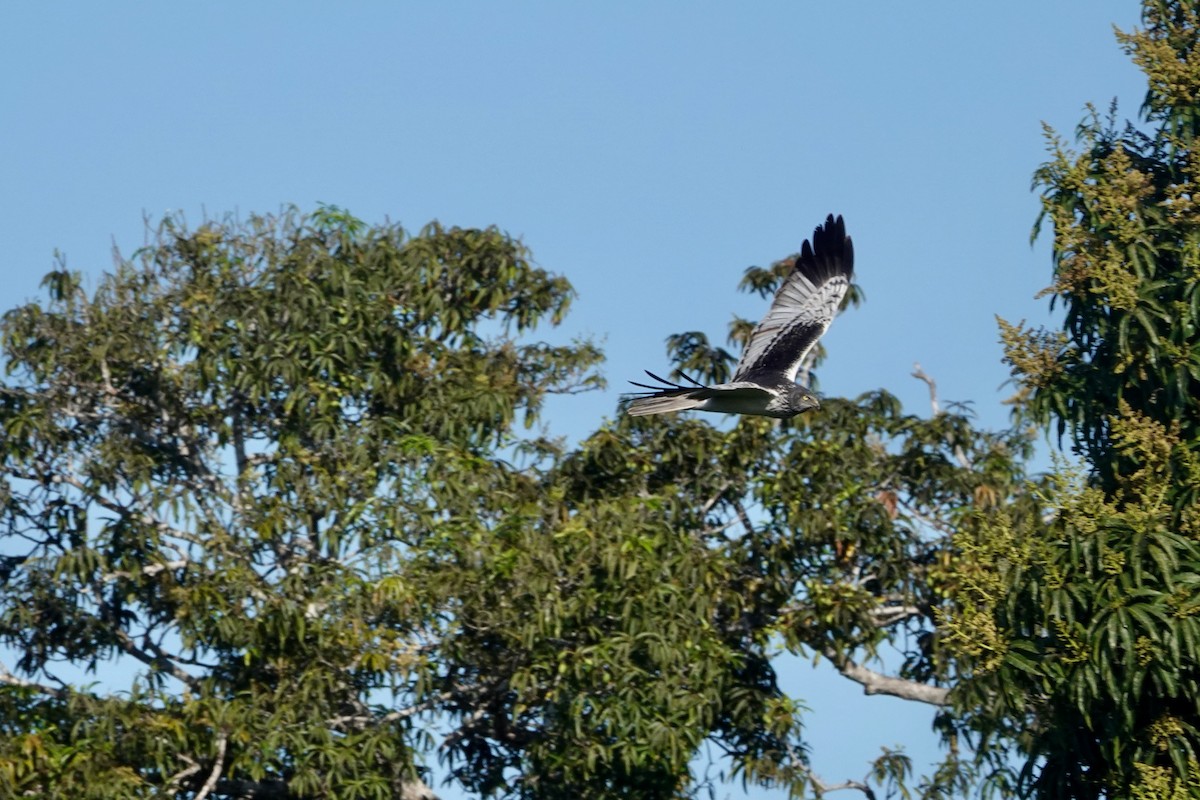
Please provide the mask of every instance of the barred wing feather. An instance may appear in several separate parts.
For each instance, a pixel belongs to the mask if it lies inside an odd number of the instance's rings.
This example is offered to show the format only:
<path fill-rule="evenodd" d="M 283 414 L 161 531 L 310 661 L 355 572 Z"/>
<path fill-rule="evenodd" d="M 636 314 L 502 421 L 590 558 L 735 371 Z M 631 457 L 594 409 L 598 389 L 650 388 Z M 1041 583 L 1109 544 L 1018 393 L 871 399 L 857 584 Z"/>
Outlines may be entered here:
<path fill-rule="evenodd" d="M 672 382 L 646 371 L 659 385 L 630 382 L 644 390 L 627 399 L 625 409 L 631 417 L 690 410 L 789 418 L 821 404 L 812 391 L 795 383 L 795 378 L 807 355 L 832 322 L 853 278 L 853 247 L 841 216 L 829 215 L 824 224 L 816 229 L 811 241 L 805 240 L 791 271 L 779 288 L 766 315 L 752 333 L 731 382 L 706 386 L 683 374 L 690 386 Z"/>
<path fill-rule="evenodd" d="M 843 218 L 830 215 L 823 226 L 816 228 L 811 244 L 806 240 L 791 272 L 780 287 L 767 313 L 752 334 L 735 371 L 734 381 L 756 374 L 772 373 L 793 381 L 805 358 L 830 325 L 853 278 L 853 248 L 851 239 L 846 236 Z"/>

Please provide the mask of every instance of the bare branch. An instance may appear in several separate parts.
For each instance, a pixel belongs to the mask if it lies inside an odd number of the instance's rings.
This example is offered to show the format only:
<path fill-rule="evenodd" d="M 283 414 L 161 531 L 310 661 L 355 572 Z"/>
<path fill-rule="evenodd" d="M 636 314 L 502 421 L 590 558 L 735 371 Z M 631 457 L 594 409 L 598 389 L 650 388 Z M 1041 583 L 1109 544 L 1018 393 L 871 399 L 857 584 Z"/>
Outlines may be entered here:
<path fill-rule="evenodd" d="M 178 666 L 174 661 L 172 656 L 157 645 L 146 639 L 146 649 L 140 648 L 136 645 L 126 631 L 117 627 L 113 632 L 119 647 L 122 651 L 152 668 L 165 672 L 197 692 L 202 688 L 200 680 Z"/>
<path fill-rule="evenodd" d="M 419 779 L 405 783 L 401 790 L 401 795 L 400 800 L 438 800 L 437 796 L 429 786 Z"/>
<path fill-rule="evenodd" d="M 826 784 L 822 782 L 814 775 L 810 773 L 809 778 L 813 785 L 819 796 L 832 792 L 849 789 L 860 790 L 868 800 L 876 800 L 876 795 L 869 785 L 860 781 L 849 779 L 837 784 Z"/>
<path fill-rule="evenodd" d="M 929 389 L 932 412 L 933 416 L 938 416 L 941 412 L 937 396 L 936 383 L 933 378 L 924 372 L 919 362 L 914 362 L 914 370 L 912 376 L 926 383 Z M 954 455 L 959 464 L 964 468 L 970 468 L 971 464 L 961 446 L 957 444 L 954 447 Z"/>
<path fill-rule="evenodd" d="M 8 685 L 33 689 L 41 693 L 57 698 L 63 698 L 66 694 L 65 690 L 21 678 L 13 674 L 2 664 L 0 664 L 0 682 Z"/>
<path fill-rule="evenodd" d="M 150 667 L 165 672 L 198 692 L 202 686 L 200 680 L 175 664 L 174 656 L 166 651 L 150 640 L 148 636 L 144 638 L 144 646 L 139 648 L 127 631 L 117 625 L 111 629 L 114 638 L 119 649 Z M 81 590 L 99 607 L 102 620 L 113 614 L 112 605 L 104 599 L 103 594 L 99 585 L 84 585 Z"/>
<path fill-rule="evenodd" d="M 913 377 L 926 383 L 928 387 L 930 398 L 931 408 L 933 416 L 938 416 L 941 412 L 938 400 L 936 382 L 931 376 L 924 372 L 919 362 L 914 362 L 914 371 L 911 373 Z"/>
<path fill-rule="evenodd" d="M 110 370 L 106 358 L 102 356 L 99 361 L 99 365 L 102 377 L 104 393 L 110 397 L 118 397 L 119 395 L 113 384 Z"/>
<path fill-rule="evenodd" d="M 922 615 L 921 609 L 912 605 L 888 605 L 871 609 L 868 613 L 876 627 L 888 627 L 902 621 Z"/>
<path fill-rule="evenodd" d="M 223 771 L 225 756 L 226 756 L 227 738 L 226 733 L 221 733 L 217 741 L 217 754 L 211 772 L 200 790 L 196 795 L 194 800 L 203 800 L 210 795 L 217 785 Z"/>
<path fill-rule="evenodd" d="M 149 564 L 141 568 L 140 574 L 144 576 L 153 576 L 164 571 L 184 568 L 191 563 L 191 559 L 184 558 L 176 560 Z M 105 584 L 121 578 L 131 579 L 136 575 L 128 571 L 120 570 L 104 574 L 101 579 Z"/>
<path fill-rule="evenodd" d="M 700 511 L 701 517 L 705 517 L 708 513 L 719 500 L 724 493 L 730 488 L 731 482 L 726 479 L 721 486 L 703 505 Z"/>
<path fill-rule="evenodd" d="M 235 401 L 231 410 L 234 453 L 237 472 L 235 485 L 239 485 L 246 475 L 248 465 L 243 418 L 241 409 L 242 397 L 238 392 L 235 396 Z"/>
<path fill-rule="evenodd" d="M 745 530 L 747 535 L 754 535 L 754 528 L 745 509 L 740 501 L 735 501 L 734 506 L 738 516 Z"/>
<path fill-rule="evenodd" d="M 229 779 L 221 778 L 215 788 L 215 795 L 240 800 L 288 800 L 294 796 L 289 790 L 286 782 L 278 779 L 266 779 L 259 781 L 243 779 Z M 398 800 L 438 800 L 438 797 L 429 786 L 418 778 L 407 782 L 402 786 Z"/>
<path fill-rule="evenodd" d="M 736 525 L 744 523 L 734 519 L 717 526 L 708 526 L 695 530 L 695 536 L 715 536 L 723 533 Z"/>
<path fill-rule="evenodd" d="M 822 654 L 836 667 L 841 674 L 863 686 L 865 695 L 882 694 L 938 706 L 945 706 L 948 702 L 949 689 L 883 674 L 859 665 L 847 656 L 841 655 L 832 647 L 826 647 Z"/>
<path fill-rule="evenodd" d="M 53 484 L 65 484 L 78 490 L 89 500 L 114 513 L 123 515 L 130 511 L 127 507 L 96 492 L 89 490 L 82 482 L 70 475 L 56 470 L 44 462 L 39 461 L 34 464 L 35 471 L 31 472 L 14 468 L 9 468 L 5 471 L 13 477 L 34 482 L 42 483 L 47 481 Z"/>
<path fill-rule="evenodd" d="M 479 707 L 469 715 L 463 718 L 457 729 L 450 732 L 443 738 L 442 748 L 447 749 L 467 737 L 470 733 L 486 715 L 487 711 L 486 707 Z"/>
<path fill-rule="evenodd" d="M 810 770 L 808 777 L 819 798 L 827 793 L 850 789 L 861 791 L 868 800 L 876 800 L 876 795 L 869 785 L 861 781 L 849 779 L 837 784 L 828 784 L 823 782 L 814 774 Z"/>
<path fill-rule="evenodd" d="M 568 387 L 556 388 L 550 388 L 545 390 L 546 394 L 559 395 L 574 395 L 598 390 L 596 386 L 590 385 L 586 385 L 579 383 Z"/>
<path fill-rule="evenodd" d="M 817 776 L 789 742 L 787 748 L 791 759 L 802 769 L 813 788 L 818 798 L 827 793 L 848 789 L 855 789 L 861 791 L 868 800 L 876 800 L 876 795 L 867 783 L 848 779 L 839 784 L 828 784 Z"/>
<path fill-rule="evenodd" d="M 920 511 L 912 502 L 901 497 L 898 500 L 899 505 L 910 515 L 918 521 L 944 534 L 951 535 L 955 533 L 957 529 L 945 522 L 929 516 Z"/>
<path fill-rule="evenodd" d="M 444 691 L 435 696 L 414 705 L 377 717 L 364 714 L 341 716 L 328 720 L 328 724 L 333 727 L 352 727 L 358 729 L 364 728 L 369 725 L 383 725 L 402 720 L 435 708 L 438 704 L 447 701 L 456 695 L 451 691 Z"/>
<path fill-rule="evenodd" d="M 187 779 L 201 770 L 201 766 L 195 761 L 185 754 L 180 753 L 179 758 L 188 763 L 187 767 L 171 776 L 167 784 L 168 789 L 171 797 L 175 797 L 179 791 L 179 786 Z"/>

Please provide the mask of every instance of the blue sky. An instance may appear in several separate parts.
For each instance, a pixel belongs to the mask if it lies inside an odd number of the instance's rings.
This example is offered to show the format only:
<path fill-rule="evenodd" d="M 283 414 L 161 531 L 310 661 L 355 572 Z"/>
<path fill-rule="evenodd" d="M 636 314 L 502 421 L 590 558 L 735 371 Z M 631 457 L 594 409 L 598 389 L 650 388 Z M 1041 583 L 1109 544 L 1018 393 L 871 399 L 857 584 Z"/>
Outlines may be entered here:
<path fill-rule="evenodd" d="M 189 219 L 331 202 L 369 221 L 397 220 L 414 230 L 433 219 L 459 226 L 495 225 L 524 240 L 541 266 L 566 275 L 579 291 L 573 313 L 552 339 L 595 335 L 607 353 L 607 392 L 556 399 L 548 411 L 552 431 L 581 437 L 612 415 L 625 379 L 668 368 L 662 342 L 670 333 L 702 329 L 722 343 L 730 316 L 761 317 L 766 302 L 734 290 L 744 268 L 789 255 L 830 211 L 845 215 L 867 303 L 836 322 L 826 340 L 830 358 L 820 371 L 822 392 L 843 397 L 884 386 L 917 412 L 929 408 L 925 387 L 908 376 L 916 360 L 938 381 L 942 400 L 972 400 L 983 425 L 1004 425 L 1004 368 L 993 317 L 1047 321 L 1047 301 L 1032 296 L 1049 282 L 1049 240 L 1028 244 L 1039 203 L 1030 190 L 1031 173 L 1045 158 L 1042 120 L 1069 135 L 1090 101 L 1102 107 L 1118 96 L 1124 115 L 1136 115 L 1145 86 L 1111 32 L 1136 25 L 1139 8 L 1132 0 L 989 3 L 819 3 L 798 0 L 760 3 L 398 3 L 233 2 L 5 4 L 0 21 L 0 310 L 33 298 L 57 248 L 71 267 L 95 276 L 110 266 L 113 241 L 126 253 L 143 243 L 143 219 L 182 209 Z M 830 780 L 861 776 L 880 746 L 906 743 L 920 766 L 934 757 L 928 709 L 867 697 L 836 678 L 789 661 L 784 679 L 814 710 L 810 726 L 816 770 Z"/>

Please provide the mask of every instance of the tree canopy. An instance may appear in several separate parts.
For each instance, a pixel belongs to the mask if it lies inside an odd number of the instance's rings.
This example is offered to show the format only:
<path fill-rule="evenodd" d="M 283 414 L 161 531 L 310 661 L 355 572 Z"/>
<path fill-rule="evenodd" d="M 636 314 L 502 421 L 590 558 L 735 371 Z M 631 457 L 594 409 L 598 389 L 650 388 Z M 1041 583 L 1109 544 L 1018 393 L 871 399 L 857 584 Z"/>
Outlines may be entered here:
<path fill-rule="evenodd" d="M 830 404 L 823 415 L 784 427 L 754 419 L 725 430 L 691 418 L 648 423 L 621 417 L 572 448 L 531 431 L 546 395 L 598 386 L 598 351 L 586 341 L 558 347 L 528 339 L 538 322 L 561 319 L 572 294 L 566 281 L 533 266 L 522 246 L 496 230 L 370 228 L 337 208 L 187 227 L 168 217 L 151 245 L 119 263 L 90 296 L 66 269 L 47 276 L 48 301 L 13 309 L 2 324 L 9 379 L 0 396 L 4 427 L 4 590 L 0 636 L 15 659 L 1 696 L 8 735 L 0 746 L 0 778 L 11 791 L 45 796 L 394 797 L 421 791 L 421 760 L 441 724 L 437 753 L 467 790 L 527 797 L 680 797 L 696 789 L 689 765 L 706 742 L 727 755 L 726 769 L 763 785 L 821 786 L 808 770 L 798 702 L 779 691 L 773 664 L 775 646 L 822 655 L 871 688 L 942 704 L 931 648 L 911 652 L 903 676 L 881 676 L 855 661 L 899 631 L 920 629 L 935 600 L 923 578 L 937 558 L 926 528 L 952 519 L 963 504 L 1000 502 L 1016 483 L 1010 437 L 974 433 L 963 416 L 910 417 L 884 392 Z M 63 663 L 92 670 L 114 660 L 139 667 L 122 691 L 78 685 L 60 677 Z M 703 336 L 681 337 L 679 356 L 702 352 Z M 778 267 L 750 273 L 768 284 L 782 273 Z M 902 758 L 883 764 L 902 777 Z"/>
<path fill-rule="evenodd" d="M 1047 524 L 1017 523 L 1006 512 L 987 516 L 963 538 L 963 547 L 1000 567 L 996 576 L 959 575 L 968 591 L 964 614 L 993 632 L 963 685 L 961 704 L 987 732 L 999 731 L 1016 742 L 1026 759 L 1022 789 L 1039 797 L 1191 797 L 1198 791 L 1197 750 L 1200 738 L 1200 436 L 1200 221 L 1194 199 L 1198 171 L 1196 111 L 1200 88 L 1200 12 L 1194 2 L 1144 2 L 1144 29 L 1117 37 L 1149 79 L 1140 126 L 1093 112 L 1078 128 L 1078 153 L 1048 130 L 1051 158 L 1034 176 L 1043 199 L 1043 219 L 1053 226 L 1054 283 L 1047 291 L 1065 312 L 1062 331 L 1031 330 L 1001 322 L 1007 357 L 1019 384 L 1022 414 L 1066 437 L 1081 464 L 1058 470 L 1044 491 Z"/>
<path fill-rule="evenodd" d="M 685 798 L 717 787 L 695 758 L 708 751 L 724 775 L 806 796 L 843 790 L 906 797 L 1152 798 L 1200 795 L 1197 616 L 1200 611 L 1200 228 L 1194 202 L 1200 22 L 1194 2 L 1145 2 L 1145 28 L 1119 37 L 1150 81 L 1141 127 L 1095 114 L 1080 127 L 1078 153 L 1050 132 L 1051 157 L 1034 178 L 1054 237 L 1052 301 L 1063 309 L 1062 331 L 1000 323 L 1017 390 L 1012 430 L 980 431 L 962 406 L 939 404 L 932 379 L 930 413 L 909 413 L 883 388 L 788 421 L 614 417 L 574 444 L 550 436 L 541 417 L 547 396 L 599 388 L 601 353 L 590 340 L 556 344 L 539 337 L 566 315 L 573 295 L 569 281 L 535 265 L 524 245 L 498 230 L 369 225 L 336 207 L 207 222 L 194 229 L 168 216 L 147 246 L 117 263 L 92 291 L 62 264 L 45 278 L 46 299 L 7 311 L 0 326 L 6 373 L 0 400 L 0 795 L 57 798 L 428 798 L 430 758 L 469 793 L 512 798 Z M 811 769 L 801 706 L 777 681 L 780 651 L 822 660 L 865 689 L 928 704 L 947 753 L 934 773 L 915 777 L 904 753 L 885 751 L 862 779 L 835 785 Z M 674 364 L 701 379 L 723 380 L 735 357 L 700 331 L 669 339 Z M 1048 476 L 1026 474 L 1036 430 L 1054 433 L 1072 449 Z M 792 262 L 747 269 L 742 288 L 769 296 Z M 728 332 L 731 350 L 744 341 L 751 323 L 736 319 Z"/>

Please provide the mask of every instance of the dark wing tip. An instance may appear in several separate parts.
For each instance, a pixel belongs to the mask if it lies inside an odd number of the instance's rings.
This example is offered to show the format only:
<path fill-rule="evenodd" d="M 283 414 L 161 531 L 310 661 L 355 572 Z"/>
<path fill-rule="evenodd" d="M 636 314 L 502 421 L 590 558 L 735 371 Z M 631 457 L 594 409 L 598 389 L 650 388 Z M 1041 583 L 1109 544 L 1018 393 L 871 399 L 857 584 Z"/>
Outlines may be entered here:
<path fill-rule="evenodd" d="M 854 262 L 852 239 L 846 235 L 844 219 L 840 214 L 835 217 L 832 213 L 827 216 L 825 223 L 815 229 L 811 241 L 805 240 L 795 265 L 795 269 L 799 270 L 815 284 L 820 284 L 833 277 L 842 276 L 848 280 L 852 279 Z"/>

